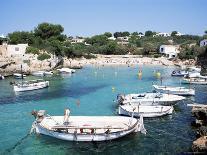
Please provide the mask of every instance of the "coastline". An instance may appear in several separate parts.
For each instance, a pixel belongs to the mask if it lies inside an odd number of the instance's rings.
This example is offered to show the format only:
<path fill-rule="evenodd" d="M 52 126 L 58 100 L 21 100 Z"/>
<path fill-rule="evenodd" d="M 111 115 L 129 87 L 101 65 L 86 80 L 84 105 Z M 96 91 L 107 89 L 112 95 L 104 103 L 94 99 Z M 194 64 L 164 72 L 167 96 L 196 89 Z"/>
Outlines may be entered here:
<path fill-rule="evenodd" d="M 35 57 L 27 56 L 27 61 L 23 60 L 25 61 L 19 60 L 22 58 L 1 58 L 0 61 L 0 74 L 4 75 L 5 76 L 9 76 L 13 74 L 13 73 L 20 72 L 21 70 L 21 64 L 23 67 L 23 72 L 26 74 L 30 74 L 33 72 L 42 70 L 51 71 L 55 70 L 55 69 L 63 67 L 67 67 L 77 69 L 79 69 L 87 65 L 98 66 L 114 66 L 119 65 L 124 66 L 128 66 L 128 67 L 136 65 L 152 65 L 170 66 L 174 66 L 181 67 L 189 65 L 195 65 L 195 62 L 185 61 L 179 61 L 181 60 L 173 61 L 169 60 L 165 57 L 153 58 L 148 57 L 144 57 L 140 55 L 96 55 L 96 58 L 91 59 L 81 58 L 77 58 L 73 59 L 64 57 L 61 64 L 58 63 L 60 62 L 57 58 L 53 58 L 41 61 L 35 59 Z"/>

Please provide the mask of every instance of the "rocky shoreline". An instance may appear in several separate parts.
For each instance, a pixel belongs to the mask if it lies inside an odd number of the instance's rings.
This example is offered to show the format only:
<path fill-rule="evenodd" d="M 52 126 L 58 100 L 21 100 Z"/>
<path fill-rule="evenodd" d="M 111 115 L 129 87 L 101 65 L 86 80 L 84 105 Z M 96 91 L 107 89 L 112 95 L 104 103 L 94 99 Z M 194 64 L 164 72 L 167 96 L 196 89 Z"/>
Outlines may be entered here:
<path fill-rule="evenodd" d="M 130 66 L 137 65 L 153 65 L 174 66 L 193 65 L 196 63 L 192 61 L 171 61 L 164 57 L 157 58 L 153 58 L 145 57 L 138 55 L 96 55 L 96 58 L 92 59 L 80 58 L 73 59 L 64 57 L 65 58 L 59 57 L 53 57 L 49 59 L 41 61 L 37 59 L 35 55 L 25 54 L 24 58 L 16 57 L 18 58 L 0 58 L 0 74 L 4 75 L 5 76 L 12 75 L 13 73 L 20 72 L 21 68 L 21 64 L 22 65 L 23 73 L 26 74 L 31 74 L 32 72 L 42 70 L 51 71 L 58 68 L 63 67 L 67 67 L 75 69 L 79 69 L 87 65 L 103 66 L 108 65 L 126 65 L 130 67 Z"/>
<path fill-rule="evenodd" d="M 192 113 L 195 118 L 196 118 L 194 122 L 192 122 L 192 126 L 197 128 L 197 138 L 194 142 L 193 140 L 192 149 L 192 151 L 195 152 L 207 152 L 207 105 L 198 106 L 200 105 L 196 106 L 195 105 L 192 109 Z"/>

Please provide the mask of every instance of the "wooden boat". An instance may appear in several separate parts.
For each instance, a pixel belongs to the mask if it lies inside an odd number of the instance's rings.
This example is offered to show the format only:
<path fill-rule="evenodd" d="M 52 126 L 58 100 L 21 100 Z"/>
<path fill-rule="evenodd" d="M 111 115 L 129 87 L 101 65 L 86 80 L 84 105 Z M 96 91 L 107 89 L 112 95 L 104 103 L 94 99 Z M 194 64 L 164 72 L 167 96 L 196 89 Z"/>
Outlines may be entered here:
<path fill-rule="evenodd" d="M 204 78 L 199 77 L 195 78 L 183 78 L 181 82 L 181 83 L 186 84 L 194 84 L 203 85 L 207 85 L 207 78 Z"/>
<path fill-rule="evenodd" d="M 139 105 L 137 106 L 128 104 L 126 105 L 121 105 L 120 104 L 119 109 L 118 111 L 119 115 L 123 115 L 132 116 L 134 112 L 134 116 L 136 117 L 140 117 L 142 115 L 144 117 L 158 117 L 170 114 L 172 114 L 173 110 L 173 106 L 167 106 L 155 105 L 151 106 Z"/>
<path fill-rule="evenodd" d="M 74 69 L 66 68 L 62 68 L 60 69 L 56 69 L 61 73 L 75 73 L 75 70 Z"/>
<path fill-rule="evenodd" d="M 189 72 L 184 70 L 185 71 L 179 70 L 176 71 L 176 70 L 172 72 L 171 75 L 172 76 L 184 76 L 189 74 Z"/>
<path fill-rule="evenodd" d="M 127 135 L 136 132 L 140 131 L 144 133 L 146 133 L 146 131 L 144 127 L 142 115 L 139 120 L 132 117 L 116 116 L 69 116 L 70 112 L 69 113 L 67 109 L 64 116 L 52 116 L 46 115 L 45 110 L 41 110 L 37 112 L 33 112 L 33 113 L 36 117 L 36 119 L 33 124 L 33 128 L 36 133 L 45 135 L 64 140 L 71 141 L 106 141 L 116 139 Z"/>
<path fill-rule="evenodd" d="M 49 86 L 49 81 L 45 81 L 40 79 L 36 80 L 26 81 L 22 81 L 21 83 L 14 84 L 14 91 L 17 92 L 24 91 L 28 91 L 40 89 L 45 88 Z"/>
<path fill-rule="evenodd" d="M 122 105 L 131 103 L 139 105 L 168 105 L 175 104 L 175 103 L 184 99 L 185 99 L 185 97 L 171 94 L 157 93 L 139 93 L 141 94 L 136 94 L 118 95 L 117 98 L 117 102 Z"/>
<path fill-rule="evenodd" d="M 180 87 L 166 86 L 153 85 L 154 89 L 159 92 L 163 93 L 167 93 L 177 95 L 188 96 L 195 95 L 195 90 L 193 89 L 188 89 L 184 87 Z"/>

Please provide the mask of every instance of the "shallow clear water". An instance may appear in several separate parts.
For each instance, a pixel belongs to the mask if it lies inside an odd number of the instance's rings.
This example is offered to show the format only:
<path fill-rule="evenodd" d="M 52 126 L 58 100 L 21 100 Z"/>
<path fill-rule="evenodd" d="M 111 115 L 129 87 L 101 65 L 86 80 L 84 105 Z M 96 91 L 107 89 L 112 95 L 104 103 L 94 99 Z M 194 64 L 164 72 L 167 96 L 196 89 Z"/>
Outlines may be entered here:
<path fill-rule="evenodd" d="M 147 135 L 138 134 L 125 137 L 114 141 L 97 143 L 81 142 L 68 142 L 41 135 L 28 135 L 31 125 L 34 120 L 30 113 L 34 109 L 38 110 L 45 109 L 51 115 L 63 115 L 65 108 L 70 107 L 72 115 L 117 115 L 117 106 L 113 101 L 118 93 L 125 93 L 144 92 L 152 90 L 152 83 L 160 83 L 160 80 L 153 76 L 155 70 L 160 70 L 164 84 L 180 85 L 180 78 L 172 77 L 169 75 L 174 68 L 170 68 L 161 66 L 142 66 L 143 76 L 140 81 L 137 76 L 138 66 L 130 67 L 125 66 L 107 67 L 91 67 L 89 66 L 79 70 L 71 76 L 67 75 L 46 78 L 50 81 L 50 87 L 45 89 L 20 93 L 15 94 L 12 88 L 9 84 L 14 79 L 10 78 L 0 81 L 0 153 L 11 154 L 96 154 L 100 153 L 105 154 L 155 154 L 159 153 L 172 154 L 176 154 L 184 152 L 188 152 L 195 137 L 195 130 L 191 128 L 190 123 L 194 119 L 191 115 L 191 109 L 185 105 L 194 101 L 200 103 L 204 103 L 207 98 L 207 88 L 204 86 L 196 86 L 196 96 L 181 102 L 176 105 L 174 115 L 151 119 L 145 119 L 144 121 L 147 131 Z M 80 100 L 80 106 L 76 105 Z M 31 79 L 35 77 L 27 77 Z"/>

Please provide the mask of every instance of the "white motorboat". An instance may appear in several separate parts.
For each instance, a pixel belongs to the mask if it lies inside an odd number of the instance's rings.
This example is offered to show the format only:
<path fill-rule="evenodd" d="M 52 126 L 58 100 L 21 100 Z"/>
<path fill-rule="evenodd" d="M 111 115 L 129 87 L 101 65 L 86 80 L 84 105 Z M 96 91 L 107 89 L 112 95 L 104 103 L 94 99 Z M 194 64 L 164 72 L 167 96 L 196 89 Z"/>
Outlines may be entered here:
<path fill-rule="evenodd" d="M 165 93 L 177 95 L 188 96 L 195 95 L 195 89 L 190 89 L 190 88 L 188 89 L 184 87 L 180 87 L 166 86 L 153 85 L 153 87 L 154 87 L 156 91 L 163 93 Z"/>
<path fill-rule="evenodd" d="M 74 69 L 66 68 L 62 68 L 60 69 L 56 69 L 61 73 L 75 73 L 75 70 Z"/>
<path fill-rule="evenodd" d="M 33 124 L 31 131 L 35 131 L 36 133 L 45 135 L 53 137 L 59 139 L 70 141 L 106 141 L 116 139 L 127 135 L 136 132 L 140 131 L 146 133 L 143 122 L 143 118 L 141 115 L 140 119 L 136 119 L 132 117 L 116 116 L 69 116 L 70 113 L 68 109 L 67 109 L 64 116 L 54 116 L 46 115 L 45 111 L 41 110 L 37 112 L 32 113 L 37 117 Z"/>
<path fill-rule="evenodd" d="M 40 77 L 48 75 L 53 75 L 53 72 L 51 71 L 35 71 L 37 72 L 33 72 L 32 75 L 35 76 L 42 76 Z"/>
<path fill-rule="evenodd" d="M 172 114 L 173 110 L 173 106 L 166 106 L 156 105 L 152 106 L 138 105 L 137 106 L 128 104 L 126 105 L 119 105 L 119 109 L 118 111 L 119 115 L 125 115 L 130 116 L 134 115 L 136 117 L 141 117 L 139 116 L 148 117 L 158 117 L 170 114 Z"/>
<path fill-rule="evenodd" d="M 183 78 L 181 82 L 181 83 L 186 84 L 194 84 L 203 85 L 207 85 L 207 78 L 203 78 L 200 77 L 196 78 Z"/>
<path fill-rule="evenodd" d="M 135 94 L 119 95 L 117 96 L 117 100 L 119 104 L 123 104 L 122 105 L 131 103 L 135 104 L 148 105 L 169 105 L 173 104 L 177 102 L 185 99 L 185 97 L 177 95 L 170 94 L 158 93 L 141 93 L 139 94 Z"/>
<path fill-rule="evenodd" d="M 184 70 L 176 70 L 178 71 L 173 71 L 171 74 L 171 76 L 184 76 L 189 74 L 189 72 Z"/>
<path fill-rule="evenodd" d="M 37 72 L 33 72 L 32 75 L 35 76 L 41 76 L 41 77 L 45 75 L 45 71 L 35 71 Z"/>
<path fill-rule="evenodd" d="M 4 76 L 0 74 L 0 80 L 2 80 L 6 78 Z"/>
<path fill-rule="evenodd" d="M 37 80 L 25 81 L 20 82 L 22 83 L 14 84 L 14 90 L 15 92 L 28 91 L 39 89 L 45 88 L 49 86 L 49 81 L 45 81 L 40 79 Z"/>
<path fill-rule="evenodd" d="M 19 79 L 26 78 L 26 75 L 18 73 L 15 73 L 13 74 L 14 78 Z"/>

